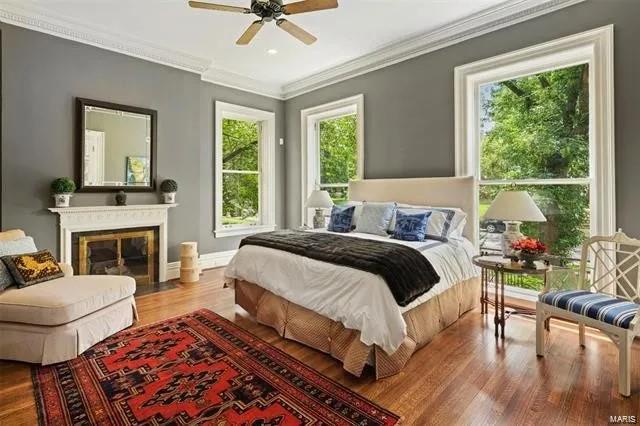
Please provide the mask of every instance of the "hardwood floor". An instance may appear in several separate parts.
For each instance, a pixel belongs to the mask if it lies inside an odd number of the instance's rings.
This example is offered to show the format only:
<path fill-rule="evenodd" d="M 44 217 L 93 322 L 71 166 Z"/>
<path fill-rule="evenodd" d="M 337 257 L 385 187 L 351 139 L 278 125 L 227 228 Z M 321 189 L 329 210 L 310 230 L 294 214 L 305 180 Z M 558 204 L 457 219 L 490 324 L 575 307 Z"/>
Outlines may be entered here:
<path fill-rule="evenodd" d="M 546 357 L 539 360 L 535 354 L 535 320 L 516 316 L 507 321 L 505 341 L 494 339 L 492 317 L 480 315 L 479 310 L 468 313 L 456 323 L 441 333 L 428 345 L 415 354 L 401 374 L 376 382 L 369 370 L 362 379 L 351 376 L 331 357 L 294 342 L 283 340 L 270 328 L 254 323 L 243 310 L 234 306 L 232 290 L 223 288 L 221 269 L 206 271 L 200 283 L 186 285 L 178 284 L 177 288 L 137 297 L 141 325 L 186 313 L 204 307 L 216 312 L 335 380 L 402 416 L 405 424 L 607 424 L 610 416 L 640 416 L 640 342 L 636 341 L 632 357 L 632 398 L 623 398 L 617 394 L 617 352 L 613 344 L 596 332 L 588 332 L 586 349 L 579 348 L 577 330 L 570 324 L 552 321 Z M 0 425 L 32 425 L 37 422 L 29 365 L 15 362 L 0 362 Z"/>

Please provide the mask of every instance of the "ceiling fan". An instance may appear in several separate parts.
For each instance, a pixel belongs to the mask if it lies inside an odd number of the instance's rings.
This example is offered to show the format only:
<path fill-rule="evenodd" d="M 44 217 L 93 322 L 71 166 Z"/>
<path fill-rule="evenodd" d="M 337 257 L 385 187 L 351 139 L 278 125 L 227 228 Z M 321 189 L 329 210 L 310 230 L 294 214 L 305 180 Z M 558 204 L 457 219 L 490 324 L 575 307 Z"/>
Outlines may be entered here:
<path fill-rule="evenodd" d="M 189 1 L 189 5 L 193 8 L 205 9 L 246 14 L 254 14 L 261 18 L 252 23 L 236 42 L 239 45 L 248 45 L 263 26 L 265 22 L 270 22 L 275 20 L 277 26 L 304 43 L 308 45 L 312 44 L 318 39 L 303 29 L 288 20 L 280 17 L 283 15 L 290 15 L 329 9 L 338 8 L 338 0 L 304 0 L 284 5 L 282 0 L 251 0 L 251 7 L 249 8 L 203 2 L 199 1 Z"/>

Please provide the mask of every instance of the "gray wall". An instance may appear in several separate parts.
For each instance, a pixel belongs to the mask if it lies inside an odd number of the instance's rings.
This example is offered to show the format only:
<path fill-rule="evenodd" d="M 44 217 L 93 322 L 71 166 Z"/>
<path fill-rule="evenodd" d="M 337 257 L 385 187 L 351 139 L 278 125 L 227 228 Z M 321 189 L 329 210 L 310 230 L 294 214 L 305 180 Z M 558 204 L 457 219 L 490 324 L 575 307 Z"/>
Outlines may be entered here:
<path fill-rule="evenodd" d="M 169 258 L 176 261 L 179 241 L 198 239 L 201 253 L 237 248 L 238 238 L 213 238 L 213 139 L 214 101 L 221 100 L 276 112 L 276 139 L 286 135 L 285 147 L 276 145 L 276 217 L 279 226 L 296 226 L 300 219 L 300 109 L 361 93 L 365 94 L 365 178 L 428 176 L 446 176 L 454 174 L 453 68 L 459 65 L 608 24 L 615 24 L 617 223 L 632 235 L 640 236 L 640 224 L 636 212 L 640 209 L 637 160 L 640 156 L 640 86 L 637 82 L 640 66 L 637 50 L 640 43 L 640 0 L 589 0 L 584 3 L 315 91 L 284 102 L 202 82 L 197 75 L 36 32 L 2 24 L 2 165 L 2 228 L 22 227 L 34 235 L 40 247 L 57 248 L 57 218 L 45 209 L 52 205 L 48 187 L 54 177 L 74 174 L 74 97 L 78 96 L 144 107 L 158 110 L 158 179 L 172 177 L 180 183 L 179 207 L 170 211 Z M 113 194 L 76 194 L 74 205 L 114 204 Z M 158 194 L 129 194 L 129 203 L 156 203 Z"/>
<path fill-rule="evenodd" d="M 361 93 L 365 95 L 365 178 L 391 178 L 437 176 L 450 176 L 454 174 L 454 93 L 453 70 L 457 66 L 554 39 L 610 24 L 615 24 L 615 80 L 617 223 L 629 234 L 640 238 L 640 221 L 637 213 L 640 209 L 640 170 L 638 166 L 640 151 L 640 6 L 640 0 L 587 0 L 589 1 L 556 12 L 376 71 L 299 96 L 286 102 L 287 178 L 287 226 L 294 226 L 300 223 L 301 172 L 300 167 L 300 110 Z"/>
<path fill-rule="evenodd" d="M 2 119 L 2 225 L 5 230 L 19 226 L 35 237 L 38 246 L 58 251 L 57 216 L 45 210 L 53 204 L 48 185 L 57 176 L 74 176 L 74 97 L 83 97 L 158 110 L 158 181 L 170 177 L 179 182 L 178 207 L 169 211 L 169 261 L 177 261 L 179 242 L 198 239 L 201 253 L 237 248 L 238 238 L 213 239 L 213 104 L 217 99 L 276 112 L 276 138 L 282 137 L 284 130 L 284 102 L 202 82 L 198 75 L 40 33 L 0 23 L 2 34 Z M 277 172 L 276 216 L 278 225 L 284 225 L 284 149 L 277 144 L 276 160 Z M 113 194 L 76 194 L 72 201 L 73 205 L 115 204 Z M 129 193 L 129 204 L 158 203 L 158 195 L 150 193 Z"/>

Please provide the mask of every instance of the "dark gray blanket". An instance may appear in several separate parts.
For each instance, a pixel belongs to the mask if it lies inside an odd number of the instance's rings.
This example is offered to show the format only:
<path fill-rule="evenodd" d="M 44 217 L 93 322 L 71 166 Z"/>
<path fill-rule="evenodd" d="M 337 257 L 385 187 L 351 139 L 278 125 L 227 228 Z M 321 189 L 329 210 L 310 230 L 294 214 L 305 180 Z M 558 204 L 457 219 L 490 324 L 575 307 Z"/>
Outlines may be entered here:
<path fill-rule="evenodd" d="M 386 282 L 398 305 L 406 306 L 423 294 L 427 292 L 441 280 L 429 261 L 418 250 L 398 244 L 325 233 L 316 233 L 300 231 L 284 230 L 259 234 L 247 237 L 241 241 L 240 246 L 253 245 L 281 250 L 321 261 L 354 268 L 382 276 Z"/>

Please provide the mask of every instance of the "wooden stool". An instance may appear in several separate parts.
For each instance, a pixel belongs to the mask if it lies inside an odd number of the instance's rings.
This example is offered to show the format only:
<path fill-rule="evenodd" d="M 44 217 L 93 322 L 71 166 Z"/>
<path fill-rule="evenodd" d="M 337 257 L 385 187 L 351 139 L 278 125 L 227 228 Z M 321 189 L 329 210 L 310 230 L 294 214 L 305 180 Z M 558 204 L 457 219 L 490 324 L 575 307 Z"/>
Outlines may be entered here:
<path fill-rule="evenodd" d="M 199 281 L 200 269 L 198 261 L 199 257 L 197 250 L 197 242 L 185 242 L 181 244 L 181 254 L 180 277 L 180 282 L 185 283 L 191 283 Z"/>

